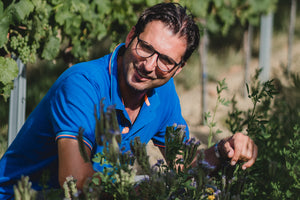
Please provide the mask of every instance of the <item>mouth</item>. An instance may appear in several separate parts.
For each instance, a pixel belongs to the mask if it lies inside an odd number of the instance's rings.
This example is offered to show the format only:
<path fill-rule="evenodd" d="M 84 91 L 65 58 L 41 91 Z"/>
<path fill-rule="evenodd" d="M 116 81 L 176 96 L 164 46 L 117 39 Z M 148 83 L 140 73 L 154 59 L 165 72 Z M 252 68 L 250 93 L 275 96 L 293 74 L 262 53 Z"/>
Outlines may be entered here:
<path fill-rule="evenodd" d="M 139 70 L 135 64 L 134 66 L 134 70 L 135 68 L 136 73 L 139 77 L 139 78 L 141 81 L 146 80 L 150 80 L 148 79 L 152 80 L 155 80 L 155 78 L 145 75 L 140 69 Z"/>

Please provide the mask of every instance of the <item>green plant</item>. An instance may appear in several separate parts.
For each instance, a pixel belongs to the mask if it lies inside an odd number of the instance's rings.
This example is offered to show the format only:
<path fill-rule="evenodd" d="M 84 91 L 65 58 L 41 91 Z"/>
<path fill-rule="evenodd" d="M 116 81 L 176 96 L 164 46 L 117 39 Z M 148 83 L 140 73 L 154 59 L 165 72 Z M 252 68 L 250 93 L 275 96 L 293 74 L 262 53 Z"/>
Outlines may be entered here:
<path fill-rule="evenodd" d="M 223 91 L 228 89 L 228 88 L 224 78 L 222 81 L 219 81 L 216 90 L 217 88 L 217 99 L 216 104 L 214 108 L 212 116 L 210 112 L 205 113 L 205 124 L 209 127 L 208 146 L 209 147 L 211 147 L 213 143 L 212 144 L 212 140 L 216 135 L 221 133 L 222 131 L 219 129 L 217 129 L 214 133 L 214 127 L 216 127 L 215 116 L 217 112 L 217 110 L 220 105 L 227 106 L 230 104 L 230 101 L 226 100 L 226 99 L 221 97 L 222 90 Z"/>
<path fill-rule="evenodd" d="M 294 102 L 299 102 L 299 88 L 297 84 L 299 80 L 297 75 L 291 75 L 287 77 L 291 84 L 287 87 L 280 84 L 279 80 L 267 81 L 263 83 L 259 81 L 259 70 L 252 80 L 251 88 L 247 87 L 250 99 L 252 100 L 253 108 L 245 111 L 241 111 L 236 107 L 236 103 L 233 103 L 233 111 L 229 113 L 229 117 L 227 123 L 232 131 L 240 131 L 246 128 L 247 134 L 253 138 L 259 149 L 259 152 L 256 164 L 245 172 L 237 171 L 234 176 L 243 181 L 243 188 L 240 194 L 241 199 L 298 199 L 297 195 L 299 191 L 297 180 L 299 180 L 299 174 L 296 167 L 300 160 L 294 156 L 298 155 L 299 131 L 299 104 Z"/>
<path fill-rule="evenodd" d="M 96 173 L 86 189 L 88 191 L 95 191 L 91 196 L 104 195 L 108 198 L 115 199 L 173 199 L 178 198 L 183 199 L 187 198 L 194 199 L 206 199 L 209 195 L 207 184 L 212 181 L 206 176 L 211 172 L 212 168 L 199 158 L 196 168 L 192 168 L 191 163 L 195 158 L 197 149 L 200 144 L 194 138 L 184 141 L 185 135 L 184 127 L 178 126 L 168 127 L 166 131 L 166 165 L 163 160 L 158 160 L 154 166 L 150 166 L 149 160 L 146 150 L 146 145 L 140 142 L 138 137 L 131 142 L 131 152 L 122 152 L 119 146 L 120 140 L 120 134 L 117 123 L 115 111 L 112 106 L 107 107 L 106 112 L 104 112 L 104 105 L 100 105 L 100 120 L 97 120 L 97 127 L 96 136 L 98 145 L 103 146 L 103 151 L 95 155 L 93 162 L 98 163 L 104 168 L 102 172 Z M 133 181 L 136 173 L 133 168 L 134 160 L 139 164 L 145 177 L 144 179 L 137 182 Z M 83 195 L 91 195 L 91 192 L 83 192 Z M 98 177 L 102 178 L 100 183 Z"/>
<path fill-rule="evenodd" d="M 18 200 L 31 200 L 36 198 L 36 190 L 35 192 L 32 188 L 31 190 L 31 182 L 29 181 L 29 177 L 25 176 L 27 177 L 22 176 L 21 179 L 22 180 L 19 180 L 17 185 L 13 187 L 15 188 L 14 189 L 15 199 Z"/>
<path fill-rule="evenodd" d="M 259 71 L 257 71 L 248 90 L 250 99 L 252 99 L 253 107 L 245 111 L 239 110 L 236 105 L 237 101 L 233 100 L 232 109 L 229 113 L 227 122 L 231 131 L 240 131 L 245 129 L 259 147 L 259 154 L 255 165 L 245 171 L 241 170 L 240 163 L 233 167 L 225 162 L 216 176 L 211 176 L 214 169 L 202 160 L 203 154 L 198 154 L 196 166 L 191 167 L 191 163 L 195 156 L 200 143 L 193 138 L 186 141 L 184 127 L 180 126 L 168 127 L 166 131 L 166 161 L 159 159 L 154 166 L 150 166 L 144 143 L 143 145 L 137 137 L 131 144 L 131 152 L 122 152 L 119 146 L 120 141 L 120 134 L 116 120 L 114 107 L 109 106 L 104 113 L 104 105 L 100 105 L 100 120 L 97 119 L 96 137 L 98 145 L 103 146 L 103 150 L 94 157 L 93 161 L 104 167 L 103 172 L 97 172 L 90 181 L 86 183 L 82 192 L 77 191 L 74 187 L 77 180 L 71 178 L 67 180 L 64 189 L 66 198 L 79 199 L 96 199 L 100 197 L 106 199 L 220 199 L 224 200 L 243 199 L 296 199 L 299 192 L 299 168 L 300 126 L 299 122 L 300 114 L 300 108 L 296 101 L 287 101 L 284 91 L 293 89 L 298 92 L 294 96 L 298 97 L 299 76 L 291 75 L 292 82 L 291 87 L 285 88 L 274 80 L 263 82 L 259 81 Z M 140 165 L 145 178 L 137 182 L 134 179 L 136 172 L 133 167 L 135 161 Z M 79 144 L 83 157 L 85 157 L 81 142 L 81 131 L 79 131 Z"/>
<path fill-rule="evenodd" d="M 0 57 L 0 96 L 2 96 L 6 102 L 7 100 L 7 99 L 10 95 L 10 93 L 13 88 L 13 82 L 14 78 L 18 75 L 18 68 L 17 64 L 12 58 L 8 58 Z"/>
<path fill-rule="evenodd" d="M 37 57 L 42 59 L 51 61 L 62 57 L 68 64 L 86 60 L 90 57 L 90 48 L 96 43 L 108 37 L 112 40 L 111 46 L 124 41 L 126 34 L 137 20 L 137 14 L 146 7 L 159 2 L 158 0 L 132 0 L 128 1 L 124 0 L 115 1 L 105 0 L 94 0 L 90 1 L 80 0 L 67 1 L 61 0 L 51 0 L 47 1 L 37 0 L 15 0 L 11 1 L 0 1 L 0 63 L 0 93 L 6 100 L 9 95 L 12 88 L 12 81 L 17 75 L 17 65 L 11 58 L 19 58 L 24 64 L 31 63 L 35 63 Z"/>

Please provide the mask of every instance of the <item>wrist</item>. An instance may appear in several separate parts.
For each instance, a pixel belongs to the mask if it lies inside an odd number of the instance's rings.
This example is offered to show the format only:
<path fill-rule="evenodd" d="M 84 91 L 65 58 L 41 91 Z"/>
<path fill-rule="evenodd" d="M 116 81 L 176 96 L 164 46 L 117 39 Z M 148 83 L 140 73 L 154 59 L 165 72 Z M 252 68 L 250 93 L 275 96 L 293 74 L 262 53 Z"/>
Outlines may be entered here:
<path fill-rule="evenodd" d="M 214 146 L 214 148 L 215 156 L 220 160 L 221 157 L 219 149 L 219 142 L 217 142 Z"/>

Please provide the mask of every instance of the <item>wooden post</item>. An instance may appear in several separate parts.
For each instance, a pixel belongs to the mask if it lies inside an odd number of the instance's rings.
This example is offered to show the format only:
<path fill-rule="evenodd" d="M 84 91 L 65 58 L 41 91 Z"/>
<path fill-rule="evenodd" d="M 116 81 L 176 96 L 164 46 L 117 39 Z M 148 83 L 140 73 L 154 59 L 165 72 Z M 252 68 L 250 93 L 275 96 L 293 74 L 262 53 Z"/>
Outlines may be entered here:
<path fill-rule="evenodd" d="M 26 95 L 26 64 L 25 66 L 19 58 L 17 60 L 19 71 L 18 77 L 14 79 L 14 88 L 11 92 L 10 98 L 9 113 L 8 135 L 8 146 L 12 143 L 18 132 L 21 128 L 25 121 L 25 117 Z"/>

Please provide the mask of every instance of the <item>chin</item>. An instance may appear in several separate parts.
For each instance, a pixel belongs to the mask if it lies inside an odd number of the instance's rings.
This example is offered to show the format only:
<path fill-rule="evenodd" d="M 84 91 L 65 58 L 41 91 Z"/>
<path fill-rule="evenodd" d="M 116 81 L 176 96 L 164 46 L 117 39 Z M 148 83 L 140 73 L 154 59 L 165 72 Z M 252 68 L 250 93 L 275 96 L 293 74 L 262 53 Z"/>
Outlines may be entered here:
<path fill-rule="evenodd" d="M 146 87 L 143 83 L 135 82 L 128 82 L 127 80 L 127 85 L 133 90 L 131 91 L 139 92 L 143 92 L 149 89 L 149 88 Z"/>

